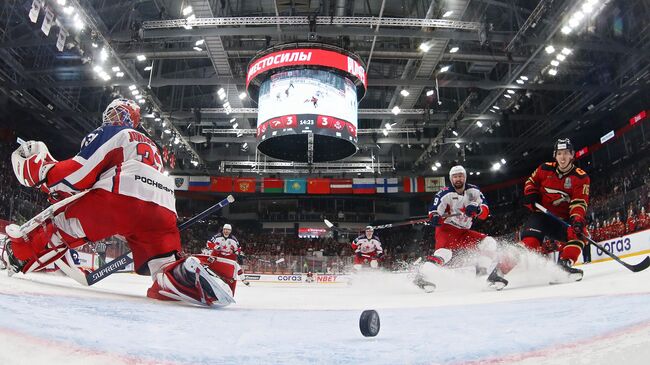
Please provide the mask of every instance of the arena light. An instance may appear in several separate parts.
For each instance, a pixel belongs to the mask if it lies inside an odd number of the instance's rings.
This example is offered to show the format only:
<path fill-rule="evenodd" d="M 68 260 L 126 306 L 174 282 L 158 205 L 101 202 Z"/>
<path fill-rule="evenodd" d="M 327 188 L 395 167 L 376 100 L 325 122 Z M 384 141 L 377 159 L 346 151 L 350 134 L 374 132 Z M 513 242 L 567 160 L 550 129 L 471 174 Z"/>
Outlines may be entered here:
<path fill-rule="evenodd" d="M 104 72 L 102 67 L 98 65 L 97 65 L 93 67 L 93 71 L 97 73 L 98 74 L 99 74 Z"/>
<path fill-rule="evenodd" d="M 435 163 L 436 168 L 437 167 L 441 167 L 441 163 L 437 161 Z"/>
<path fill-rule="evenodd" d="M 450 16 L 454 13 L 452 10 L 448 10 L 450 11 L 446 11 L 442 16 L 444 18 L 446 18 Z"/>
<path fill-rule="evenodd" d="M 133 94 L 134 96 L 139 94 L 139 91 L 137 90 L 133 90 L 132 92 L 132 96 Z"/>
<path fill-rule="evenodd" d="M 505 165 L 506 164 L 506 160 L 503 158 L 501 158 L 500 161 L 502 165 Z"/>
<path fill-rule="evenodd" d="M 545 47 L 545 51 L 547 54 L 551 54 L 555 52 L 555 48 L 551 45 L 549 45 Z"/>
<path fill-rule="evenodd" d="M 183 16 L 186 16 L 193 12 L 192 6 L 186 6 L 188 7 L 183 8 L 182 12 Z"/>
<path fill-rule="evenodd" d="M 80 18 L 79 14 L 75 14 L 74 18 L 73 19 L 73 26 L 75 29 L 80 31 L 83 30 L 83 29 L 85 25 L 81 18 Z"/>
<path fill-rule="evenodd" d="M 450 68 L 450 66 L 448 65 L 441 67 L 440 72 L 442 73 L 447 72 Z"/>
<path fill-rule="evenodd" d="M 513 97 L 509 94 L 504 94 L 504 97 L 509 99 Z"/>
<path fill-rule="evenodd" d="M 197 162 L 199 161 L 193 160 L 191 162 L 193 166 L 196 166 L 194 167 L 198 166 L 199 163 Z"/>
<path fill-rule="evenodd" d="M 120 72 L 120 70 L 119 66 L 114 66 L 113 68 L 112 66 L 112 71 L 115 72 Z"/>
<path fill-rule="evenodd" d="M 196 47 L 193 47 L 194 50 L 198 52 L 202 52 L 203 50 L 202 48 L 198 47 L 194 46 Z"/>
<path fill-rule="evenodd" d="M 567 35 L 571 33 L 572 29 L 571 27 L 567 26 L 563 26 L 561 29 L 561 33 Z"/>
<path fill-rule="evenodd" d="M 147 101 L 143 98 L 139 100 L 138 99 L 138 103 L 143 104 Z"/>
<path fill-rule="evenodd" d="M 491 107 L 494 108 L 496 110 L 500 110 L 500 107 L 496 106 L 495 104 L 494 106 Z"/>
<path fill-rule="evenodd" d="M 232 123 L 232 128 L 235 129 L 237 129 L 239 125 L 238 123 L 234 123 L 233 125 Z"/>
<path fill-rule="evenodd" d="M 165 129 L 164 133 L 169 134 L 171 134 L 171 130 L 169 129 Z"/>
<path fill-rule="evenodd" d="M 398 115 L 401 111 L 399 107 L 400 106 L 394 106 L 391 110 L 394 115 Z"/>
<path fill-rule="evenodd" d="M 162 120 L 161 119 L 160 117 L 156 117 L 155 116 L 154 121 L 158 122 Z M 165 123 L 163 123 L 163 126 L 165 126 Z"/>
<path fill-rule="evenodd" d="M 385 126 L 386 130 L 390 130 L 392 129 L 392 125 L 390 123 L 386 123 Z"/>
<path fill-rule="evenodd" d="M 135 99 L 138 100 L 142 99 L 144 97 L 140 94 L 136 94 L 138 95 L 135 95 Z"/>
<path fill-rule="evenodd" d="M 454 145 L 457 149 L 460 149 L 461 148 L 460 144 L 456 142 Z"/>
<path fill-rule="evenodd" d="M 388 136 L 389 133 L 388 130 L 384 129 L 383 128 L 382 132 L 384 136 Z"/>
<path fill-rule="evenodd" d="M 115 76 L 116 74 L 116 78 L 117 77 L 119 78 L 124 77 L 124 72 L 116 72 Z"/>
<path fill-rule="evenodd" d="M 510 89 L 506 91 L 508 92 L 506 93 L 511 94 L 515 94 L 515 91 Z"/>
<path fill-rule="evenodd" d="M 140 54 L 136 56 L 137 61 L 140 61 L 141 62 L 146 60 L 146 56 L 142 54 Z"/>
<path fill-rule="evenodd" d="M 564 55 L 568 55 L 572 53 L 572 49 L 564 47 L 561 52 Z"/>
<path fill-rule="evenodd" d="M 453 46 L 455 47 L 450 48 L 449 53 L 455 53 L 459 51 L 459 47 L 457 46 Z"/>
<path fill-rule="evenodd" d="M 229 123 L 233 124 L 232 123 L 236 121 L 236 118 L 231 118 L 229 122 Z"/>
<path fill-rule="evenodd" d="M 65 0 L 57 0 L 57 3 L 62 6 L 65 6 L 67 1 Z"/>
<path fill-rule="evenodd" d="M 223 100 L 227 97 L 226 96 L 225 89 L 223 88 L 219 88 L 221 89 L 218 89 L 217 93 L 220 99 Z"/>
<path fill-rule="evenodd" d="M 192 21 L 196 19 L 196 16 L 193 14 L 192 14 L 185 19 L 188 21 Z"/>
<path fill-rule="evenodd" d="M 101 49 L 99 58 L 102 63 L 108 59 L 108 52 L 106 48 L 105 47 Z"/>
<path fill-rule="evenodd" d="M 556 57 L 557 60 L 560 61 L 564 61 L 566 58 L 566 56 L 562 54 L 557 54 Z"/>
<path fill-rule="evenodd" d="M 556 68 L 553 68 L 549 69 L 548 73 L 549 75 L 553 76 L 557 75 L 558 71 Z"/>
<path fill-rule="evenodd" d="M 136 89 L 137 87 L 137 86 L 133 84 L 129 86 L 128 89 L 131 90 L 131 91 Z"/>
<path fill-rule="evenodd" d="M 429 90 L 426 92 L 426 96 L 430 97 L 431 96 L 434 94 L 434 90 Z"/>
<path fill-rule="evenodd" d="M 400 92 L 400 94 L 404 97 L 406 97 L 410 95 L 409 91 L 405 89 L 402 89 Z"/>
<path fill-rule="evenodd" d="M 74 11 L 74 7 L 70 6 L 68 6 L 63 9 L 63 10 L 65 14 L 72 14 Z"/>
<path fill-rule="evenodd" d="M 111 76 L 105 73 L 99 76 L 105 81 L 107 81 L 111 79 Z"/>
<path fill-rule="evenodd" d="M 519 77 L 521 78 L 520 79 L 524 81 L 528 81 L 529 79 L 527 76 L 523 75 Z"/>
<path fill-rule="evenodd" d="M 241 92 L 239 95 L 239 99 L 242 100 L 246 98 L 247 97 L 247 93 L 245 92 Z"/>
<path fill-rule="evenodd" d="M 434 165 L 431 166 L 432 171 L 437 171 L 438 169 L 439 168 Z"/>
<path fill-rule="evenodd" d="M 483 123 L 480 121 L 476 121 L 476 124 L 479 128 L 483 126 Z"/>
<path fill-rule="evenodd" d="M 515 81 L 517 82 L 516 83 L 520 84 L 524 84 L 524 80 L 520 79 L 519 79 Z"/>
<path fill-rule="evenodd" d="M 431 49 L 431 46 L 427 43 L 421 43 L 419 47 L 420 50 L 426 53 L 427 52 Z"/>
<path fill-rule="evenodd" d="M 480 175 L 481 174 L 478 170 L 476 173 L 476 175 Z"/>
<path fill-rule="evenodd" d="M 474 172 L 470 171 L 469 174 L 470 175 L 474 175 Z"/>
<path fill-rule="evenodd" d="M 176 145 L 180 143 L 180 139 L 177 137 L 175 137 L 174 142 L 175 146 Z"/>
<path fill-rule="evenodd" d="M 195 46 L 200 46 L 204 44 L 205 42 L 205 40 L 203 39 L 199 39 L 201 40 L 197 40 L 195 43 Z"/>
<path fill-rule="evenodd" d="M 500 170 L 501 166 L 501 163 L 497 162 L 492 165 L 492 169 L 493 171 L 497 171 Z"/>
<path fill-rule="evenodd" d="M 92 42 L 91 45 L 93 48 L 98 48 L 98 44 L 96 42 Z"/>
<path fill-rule="evenodd" d="M 586 1 L 582 6 L 581 8 L 584 13 L 587 14 L 591 13 L 594 9 L 594 4 L 590 1 Z"/>
<path fill-rule="evenodd" d="M 152 66 L 150 65 L 151 66 L 146 66 L 144 69 L 144 71 L 148 71 L 152 70 Z"/>
<path fill-rule="evenodd" d="M 555 67 L 559 66 L 559 61 L 557 60 L 552 60 L 550 63 L 551 65 Z"/>
<path fill-rule="evenodd" d="M 452 130 L 452 134 L 455 136 L 458 136 L 458 132 L 456 130 Z"/>

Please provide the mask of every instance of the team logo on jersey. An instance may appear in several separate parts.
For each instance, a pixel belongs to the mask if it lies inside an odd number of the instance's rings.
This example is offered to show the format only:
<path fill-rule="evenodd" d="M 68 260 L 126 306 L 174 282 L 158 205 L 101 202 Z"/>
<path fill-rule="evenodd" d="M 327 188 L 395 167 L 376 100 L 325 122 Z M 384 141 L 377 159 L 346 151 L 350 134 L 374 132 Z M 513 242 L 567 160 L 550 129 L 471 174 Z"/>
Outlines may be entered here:
<path fill-rule="evenodd" d="M 565 178 L 564 184 L 564 188 L 566 189 L 570 189 L 571 187 L 572 186 L 570 177 L 566 177 L 568 178 Z"/>
<path fill-rule="evenodd" d="M 558 196 L 556 200 L 555 198 L 551 203 L 555 206 L 561 205 L 560 204 L 564 202 L 570 203 L 570 198 L 569 194 L 563 191 L 545 187 L 545 191 L 551 196 L 553 197 Z"/>
<path fill-rule="evenodd" d="M 184 178 L 180 178 L 179 177 L 175 178 L 175 186 L 178 188 L 182 187 L 184 183 Z"/>

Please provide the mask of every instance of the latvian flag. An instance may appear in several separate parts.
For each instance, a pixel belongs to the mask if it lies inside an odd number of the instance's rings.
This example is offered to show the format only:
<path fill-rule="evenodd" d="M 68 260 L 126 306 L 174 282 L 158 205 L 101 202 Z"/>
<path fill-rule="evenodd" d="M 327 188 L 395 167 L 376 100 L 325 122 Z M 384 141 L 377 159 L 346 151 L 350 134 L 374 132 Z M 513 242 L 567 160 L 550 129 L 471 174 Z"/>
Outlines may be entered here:
<path fill-rule="evenodd" d="M 211 181 L 209 176 L 190 176 L 189 181 L 189 185 L 188 190 L 191 191 L 207 191 L 209 190 Z"/>
<path fill-rule="evenodd" d="M 373 178 L 353 178 L 353 194 L 373 194 L 376 192 L 375 179 Z"/>
<path fill-rule="evenodd" d="M 404 177 L 403 182 L 403 191 L 406 192 L 413 193 L 417 193 L 424 192 L 425 185 L 425 181 L 423 177 Z"/>
<path fill-rule="evenodd" d="M 331 194 L 353 194 L 353 179 L 330 179 L 330 190 Z"/>
<path fill-rule="evenodd" d="M 379 193 L 397 193 L 398 191 L 398 178 L 376 178 L 376 192 Z"/>

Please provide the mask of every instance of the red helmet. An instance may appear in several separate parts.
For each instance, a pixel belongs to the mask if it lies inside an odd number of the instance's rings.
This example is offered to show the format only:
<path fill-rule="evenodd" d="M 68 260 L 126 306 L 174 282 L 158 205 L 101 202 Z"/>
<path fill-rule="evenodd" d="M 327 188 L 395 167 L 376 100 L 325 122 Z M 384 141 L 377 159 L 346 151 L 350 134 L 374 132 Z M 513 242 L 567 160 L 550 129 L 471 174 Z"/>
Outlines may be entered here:
<path fill-rule="evenodd" d="M 103 113 L 102 117 L 103 121 L 102 124 L 104 125 L 127 126 L 133 128 L 137 128 L 140 120 L 140 107 L 136 102 L 132 100 L 119 98 L 112 101 L 107 107 Z"/>

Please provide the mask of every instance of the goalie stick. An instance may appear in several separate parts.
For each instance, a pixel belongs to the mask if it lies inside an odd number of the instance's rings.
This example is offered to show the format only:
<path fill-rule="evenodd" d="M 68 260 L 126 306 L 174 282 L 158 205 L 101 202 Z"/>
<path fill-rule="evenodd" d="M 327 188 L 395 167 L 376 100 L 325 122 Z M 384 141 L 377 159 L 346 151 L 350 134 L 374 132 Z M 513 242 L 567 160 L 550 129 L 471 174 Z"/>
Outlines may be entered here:
<path fill-rule="evenodd" d="M 133 262 L 132 256 L 131 252 L 128 252 L 107 263 L 101 267 L 91 272 L 87 273 L 85 278 L 86 284 L 84 285 L 92 285 L 102 280 L 108 276 L 122 269 Z M 229 195 L 224 199 L 178 226 L 179 232 L 193 225 L 210 214 L 223 208 L 236 200 L 232 195 Z"/>
<path fill-rule="evenodd" d="M 650 257 L 646 256 L 642 261 L 634 265 L 626 263 L 617 256 L 598 243 L 593 240 L 589 237 L 582 234 L 581 235 L 593 245 L 602 251 L 617 262 L 619 263 L 629 270 L 633 272 L 638 272 L 647 269 L 650 265 Z M 562 224 L 567 228 L 571 226 L 569 224 L 549 211 L 539 203 L 535 203 L 535 207 L 552 218 L 558 222 Z"/>
<path fill-rule="evenodd" d="M 428 217 L 426 218 L 412 219 L 410 220 L 391 223 L 381 225 L 371 226 L 374 230 L 392 228 L 402 226 L 419 224 L 426 223 L 430 221 Z M 347 233 L 357 232 L 357 231 L 350 229 L 339 228 L 330 221 L 324 218 L 324 224 L 329 228 L 341 232 L 349 232 Z M 461 215 L 463 213 L 453 213 L 455 214 L 443 215 L 441 217 L 442 219 Z"/>

